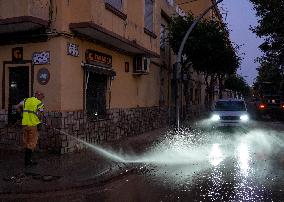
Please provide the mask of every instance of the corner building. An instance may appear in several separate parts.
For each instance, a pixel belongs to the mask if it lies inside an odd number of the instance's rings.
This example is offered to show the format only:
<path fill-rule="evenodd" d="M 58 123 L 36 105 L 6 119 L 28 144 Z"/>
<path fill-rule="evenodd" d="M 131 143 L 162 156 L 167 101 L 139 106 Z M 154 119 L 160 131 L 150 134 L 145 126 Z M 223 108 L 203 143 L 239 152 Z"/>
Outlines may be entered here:
<path fill-rule="evenodd" d="M 14 106 L 24 98 L 32 96 L 35 90 L 41 90 L 46 96 L 44 103 L 48 111 L 47 115 L 54 127 L 91 143 L 116 140 L 120 138 L 134 135 L 158 128 L 168 124 L 168 107 L 159 105 L 160 93 L 160 64 L 151 60 L 160 57 L 160 43 L 159 39 L 160 27 L 159 19 L 160 13 L 159 1 L 147 0 L 128 1 L 102 0 L 63 1 L 59 0 L 10 0 L 0 2 L 0 77 L 2 81 L 0 86 L 1 94 L 0 130 L 1 134 L 0 144 L 10 148 L 21 148 L 21 129 L 18 123 L 20 119 L 15 110 Z M 67 153 L 83 147 L 71 138 L 56 131 L 43 126 L 40 132 L 39 150 Z"/>
<path fill-rule="evenodd" d="M 167 25 L 170 21 L 170 17 L 180 10 L 174 0 L 20 0 L 0 0 L 0 81 L 0 146 L 9 149 L 20 149 L 22 144 L 22 138 L 19 114 L 15 110 L 15 105 L 24 98 L 32 96 L 36 90 L 42 91 L 45 95 L 44 103 L 48 112 L 47 116 L 53 127 L 92 144 L 96 144 L 136 135 L 164 126 L 173 121 L 174 103 L 175 97 L 172 67 L 175 61 L 175 57 L 165 39 Z M 67 153 L 85 147 L 72 138 L 53 129 L 41 126 L 38 150 L 60 153 Z"/>

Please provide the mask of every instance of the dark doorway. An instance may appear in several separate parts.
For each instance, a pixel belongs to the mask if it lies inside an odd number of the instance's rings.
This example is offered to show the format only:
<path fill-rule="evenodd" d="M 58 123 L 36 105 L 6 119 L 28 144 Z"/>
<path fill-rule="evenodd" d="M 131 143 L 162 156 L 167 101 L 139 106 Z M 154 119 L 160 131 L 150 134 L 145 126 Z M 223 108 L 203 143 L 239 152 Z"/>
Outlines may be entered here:
<path fill-rule="evenodd" d="M 89 118 L 93 119 L 104 118 L 106 113 L 106 96 L 107 80 L 107 76 L 105 75 L 99 74 L 89 71 L 87 71 L 86 84 L 86 108 Z"/>
<path fill-rule="evenodd" d="M 20 114 L 16 112 L 15 106 L 21 101 L 25 98 L 29 97 L 29 67 L 24 66 L 26 67 L 10 67 L 9 70 L 9 94 L 8 115 L 8 120 L 9 124 L 13 124 L 19 120 L 21 120 L 21 118 Z"/>

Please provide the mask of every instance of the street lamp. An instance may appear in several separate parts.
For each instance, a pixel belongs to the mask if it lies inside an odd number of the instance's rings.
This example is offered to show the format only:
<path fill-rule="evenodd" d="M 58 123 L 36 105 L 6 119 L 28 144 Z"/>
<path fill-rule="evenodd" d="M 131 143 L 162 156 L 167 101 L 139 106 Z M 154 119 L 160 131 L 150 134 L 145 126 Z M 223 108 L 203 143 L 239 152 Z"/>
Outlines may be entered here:
<path fill-rule="evenodd" d="M 181 62 L 182 52 L 186 42 L 189 36 L 193 29 L 200 20 L 213 8 L 218 4 L 224 0 L 218 0 L 208 8 L 200 15 L 196 18 L 186 33 L 183 39 L 180 47 L 178 52 L 177 61 L 177 69 L 176 73 L 177 75 L 176 77 L 178 82 L 177 87 L 177 91 L 176 114 L 176 124 L 179 129 L 180 123 L 180 101 L 181 97 L 180 93 L 181 67 Z"/>

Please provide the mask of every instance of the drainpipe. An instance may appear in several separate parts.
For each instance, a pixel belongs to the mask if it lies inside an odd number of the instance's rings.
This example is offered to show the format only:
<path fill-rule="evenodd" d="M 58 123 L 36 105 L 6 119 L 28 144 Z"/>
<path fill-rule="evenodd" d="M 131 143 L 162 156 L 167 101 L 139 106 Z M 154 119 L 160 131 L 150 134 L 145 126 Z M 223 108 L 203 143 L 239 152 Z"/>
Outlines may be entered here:
<path fill-rule="evenodd" d="M 180 47 L 178 52 L 177 61 L 177 77 L 177 91 L 176 114 L 176 123 L 178 130 L 180 126 L 180 107 L 181 99 L 182 99 L 180 94 L 181 84 L 181 58 L 184 46 L 190 34 L 198 22 L 213 8 L 218 4 L 222 2 L 224 0 L 218 0 L 208 8 L 200 15 L 196 18 L 186 33 L 183 39 Z"/>
<path fill-rule="evenodd" d="M 49 14 L 48 27 L 50 30 L 52 21 L 53 15 L 53 0 L 49 0 Z"/>

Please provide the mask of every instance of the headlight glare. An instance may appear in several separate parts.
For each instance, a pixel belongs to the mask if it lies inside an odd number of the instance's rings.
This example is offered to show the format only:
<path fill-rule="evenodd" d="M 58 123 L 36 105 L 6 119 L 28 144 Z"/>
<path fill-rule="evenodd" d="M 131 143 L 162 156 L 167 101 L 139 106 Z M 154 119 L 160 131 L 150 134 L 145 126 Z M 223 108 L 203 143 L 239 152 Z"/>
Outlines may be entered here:
<path fill-rule="evenodd" d="M 248 115 L 242 115 L 241 117 L 240 115 L 240 120 L 245 122 L 249 120 L 249 119 Z"/>
<path fill-rule="evenodd" d="M 220 116 L 216 114 L 214 114 L 211 118 L 212 121 L 219 121 L 220 120 Z"/>

